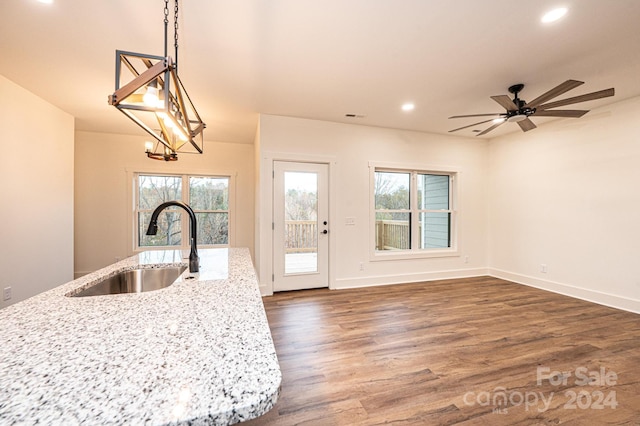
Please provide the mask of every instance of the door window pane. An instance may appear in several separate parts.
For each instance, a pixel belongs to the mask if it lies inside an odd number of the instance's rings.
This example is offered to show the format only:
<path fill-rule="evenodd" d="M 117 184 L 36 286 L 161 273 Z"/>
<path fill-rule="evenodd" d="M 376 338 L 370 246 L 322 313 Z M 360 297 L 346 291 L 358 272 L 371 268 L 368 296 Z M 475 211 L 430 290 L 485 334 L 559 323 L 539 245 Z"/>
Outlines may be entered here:
<path fill-rule="evenodd" d="M 317 214 L 318 192 L 318 177 L 316 173 L 304 172 L 284 172 L 284 189 L 285 195 L 284 200 L 285 224 L 285 274 L 310 273 L 318 271 L 317 254 L 318 227 Z"/>

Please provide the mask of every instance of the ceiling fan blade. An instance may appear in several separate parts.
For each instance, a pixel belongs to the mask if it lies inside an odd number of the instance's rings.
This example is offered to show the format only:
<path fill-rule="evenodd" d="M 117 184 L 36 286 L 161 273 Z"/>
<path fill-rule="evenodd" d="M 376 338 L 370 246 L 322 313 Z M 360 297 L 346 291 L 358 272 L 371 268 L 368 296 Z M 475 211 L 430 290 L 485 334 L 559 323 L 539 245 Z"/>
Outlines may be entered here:
<path fill-rule="evenodd" d="M 534 116 L 560 117 L 564 117 L 579 118 L 586 114 L 590 110 L 536 110 Z"/>
<path fill-rule="evenodd" d="M 567 80 L 567 81 L 546 92 L 525 105 L 525 107 L 534 108 L 543 103 L 564 93 L 585 83 L 584 82 L 573 80 Z"/>
<path fill-rule="evenodd" d="M 493 121 L 493 119 L 489 119 L 491 120 L 487 120 L 472 124 L 454 129 L 449 131 L 449 132 L 453 132 L 471 127 L 482 124 L 487 123 Z"/>
<path fill-rule="evenodd" d="M 518 110 L 518 106 L 515 105 L 515 104 L 508 96 L 504 95 L 500 95 L 496 96 L 491 96 L 491 99 L 498 103 L 505 108 L 509 112 Z"/>
<path fill-rule="evenodd" d="M 529 118 L 525 118 L 527 119 L 518 122 L 518 124 L 523 131 L 526 132 L 530 130 L 534 129 L 537 127 Z"/>
<path fill-rule="evenodd" d="M 487 133 L 488 133 L 506 122 L 506 120 L 498 123 L 497 123 L 481 132 L 476 135 L 477 136 L 481 136 Z"/>
<path fill-rule="evenodd" d="M 476 117 L 493 116 L 497 116 L 504 115 L 504 113 L 489 113 L 485 114 L 479 114 L 465 115 L 461 115 L 447 117 L 450 119 L 457 118 L 465 118 Z"/>
<path fill-rule="evenodd" d="M 615 92 L 614 88 L 607 89 L 582 95 L 541 105 L 536 109 L 543 110 L 567 105 L 577 103 L 614 96 Z"/>

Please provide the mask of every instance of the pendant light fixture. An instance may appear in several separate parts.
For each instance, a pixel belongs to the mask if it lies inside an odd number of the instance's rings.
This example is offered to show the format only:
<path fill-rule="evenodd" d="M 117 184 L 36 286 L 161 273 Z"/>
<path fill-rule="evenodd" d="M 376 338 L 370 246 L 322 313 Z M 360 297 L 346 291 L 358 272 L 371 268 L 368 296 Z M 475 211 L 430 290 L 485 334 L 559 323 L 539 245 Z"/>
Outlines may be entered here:
<path fill-rule="evenodd" d="M 177 161 L 177 153 L 203 153 L 203 132 L 206 125 L 201 119 L 178 76 L 178 0 L 174 0 L 174 36 L 175 60 L 168 55 L 169 0 L 164 0 L 164 56 L 150 55 L 116 50 L 115 92 L 109 96 L 109 104 L 114 106 L 142 128 L 154 138 L 156 142 L 146 142 L 145 151 L 149 158 L 167 161 Z"/>

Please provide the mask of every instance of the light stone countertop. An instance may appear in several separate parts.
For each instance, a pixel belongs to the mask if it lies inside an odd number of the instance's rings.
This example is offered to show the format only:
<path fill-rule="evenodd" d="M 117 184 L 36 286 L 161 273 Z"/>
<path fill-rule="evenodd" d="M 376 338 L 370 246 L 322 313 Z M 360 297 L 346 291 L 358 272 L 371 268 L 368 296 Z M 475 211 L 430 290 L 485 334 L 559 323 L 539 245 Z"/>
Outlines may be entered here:
<path fill-rule="evenodd" d="M 126 259 L 0 311 L 0 424 L 129 424 L 231 424 L 260 416 L 272 408 L 280 393 L 281 374 L 248 249 L 199 249 L 201 271 L 195 279 L 183 279 L 189 275 L 188 269 L 178 281 L 164 289 L 149 292 L 85 297 L 67 297 L 101 278 L 127 269 L 187 264 L 180 251 L 149 251 Z"/>

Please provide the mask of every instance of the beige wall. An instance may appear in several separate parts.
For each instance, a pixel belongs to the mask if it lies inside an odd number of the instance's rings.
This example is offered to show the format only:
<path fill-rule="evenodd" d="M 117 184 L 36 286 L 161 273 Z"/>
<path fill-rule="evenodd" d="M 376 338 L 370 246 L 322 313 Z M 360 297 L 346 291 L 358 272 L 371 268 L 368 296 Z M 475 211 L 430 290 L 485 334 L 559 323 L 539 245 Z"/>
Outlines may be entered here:
<path fill-rule="evenodd" d="M 330 288 L 343 288 L 485 274 L 487 262 L 487 188 L 488 142 L 483 140 L 337 123 L 277 116 L 261 115 L 258 135 L 260 161 L 259 214 L 256 218 L 257 233 L 260 239 L 256 249 L 259 259 L 257 265 L 263 294 L 271 293 L 272 253 L 271 213 L 272 209 L 271 178 L 273 159 L 330 162 L 331 222 Z M 394 163 L 399 166 L 429 168 L 437 167 L 459 171 L 458 181 L 460 214 L 459 219 L 459 255 L 455 256 L 425 259 L 370 261 L 370 250 L 372 227 L 370 220 L 370 162 Z M 355 219 L 355 226 L 344 224 L 347 217 Z M 468 255 L 468 263 L 463 262 Z"/>
<path fill-rule="evenodd" d="M 640 251 L 640 128 L 640 97 L 593 110 L 579 120 L 567 119 L 547 124 L 525 134 L 519 132 L 492 140 L 490 144 L 489 190 L 489 264 L 492 274 L 519 282 L 626 309 L 640 312 L 640 275 L 637 268 Z M 542 272 L 542 265 L 546 265 L 546 273 Z"/>
<path fill-rule="evenodd" d="M 0 229 L 1 250 L 0 259 L 0 290 L 11 285 L 13 297 L 9 303 L 0 300 L 0 307 L 14 303 L 73 279 L 74 244 L 76 275 L 96 270 L 132 253 L 129 218 L 130 171 L 236 174 L 235 245 L 255 248 L 262 292 L 269 293 L 271 267 L 271 171 L 274 158 L 328 161 L 332 166 L 333 213 L 332 287 L 339 288 L 488 273 L 509 279 L 640 313 L 640 279 L 635 269 L 640 237 L 640 193 L 634 189 L 640 178 L 640 119 L 640 97 L 594 110 L 580 120 L 561 120 L 543 125 L 529 133 L 518 132 L 489 141 L 266 115 L 261 116 L 255 145 L 206 143 L 204 155 L 182 155 L 177 163 L 155 162 L 143 156 L 145 136 L 75 132 L 75 179 L 73 117 L 0 76 L 0 115 L 5 133 L 1 171 L 3 203 L 0 222 L 11 225 Z M 397 164 L 450 166 L 460 172 L 460 256 L 442 258 L 376 262 L 369 260 L 369 162 L 391 162 Z M 346 217 L 356 218 L 356 226 L 345 226 Z"/>
<path fill-rule="evenodd" d="M 235 175 L 235 247 L 249 247 L 253 254 L 254 224 L 254 149 L 253 145 L 205 142 L 204 154 L 181 154 L 177 162 L 165 162 L 148 159 L 144 153 L 144 142 L 150 138 L 141 135 L 127 135 L 83 132 L 77 131 L 75 140 L 76 164 L 75 185 L 75 230 L 75 274 L 80 275 L 99 269 L 133 253 L 130 223 L 133 219 L 130 212 L 132 182 L 128 180 L 132 172 L 202 173 Z"/>
<path fill-rule="evenodd" d="M 73 142 L 74 118 L 0 75 L 0 126 L 3 130 L 0 174 L 2 206 L 0 210 L 0 270 L 0 291 L 6 287 L 11 287 L 12 299 L 5 302 L 0 294 L 0 307 L 15 303 L 69 281 L 73 278 L 73 182 L 74 160 Z"/>

